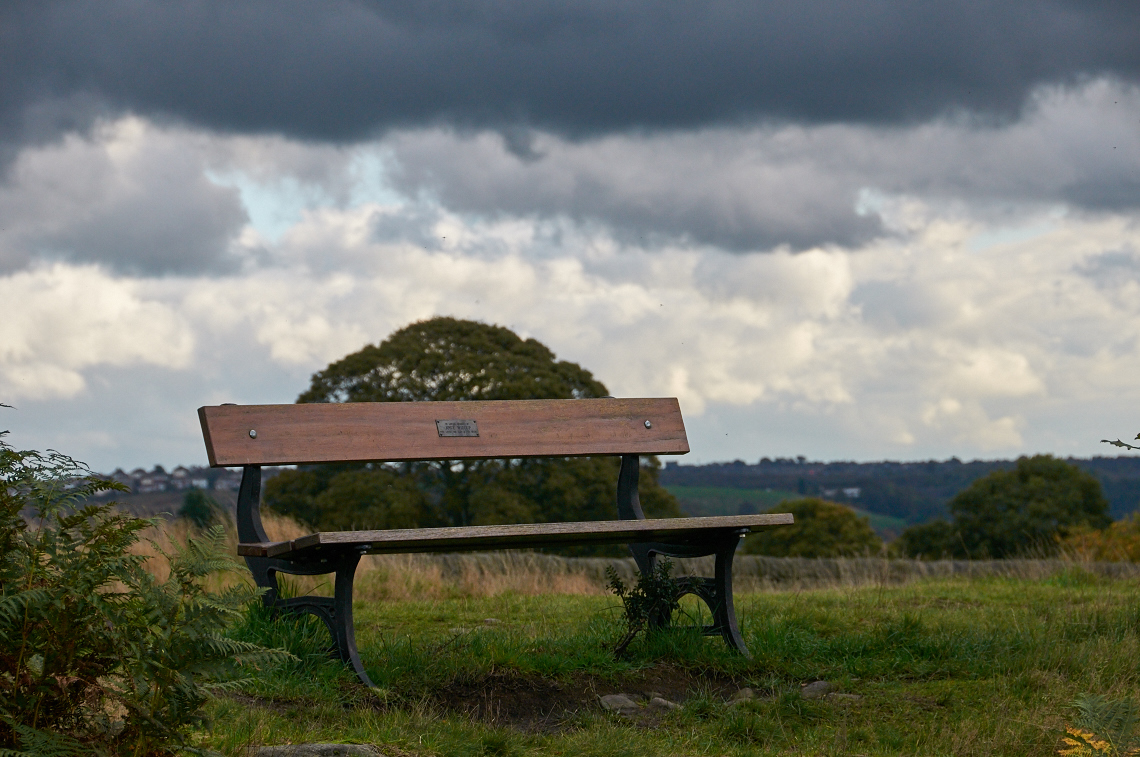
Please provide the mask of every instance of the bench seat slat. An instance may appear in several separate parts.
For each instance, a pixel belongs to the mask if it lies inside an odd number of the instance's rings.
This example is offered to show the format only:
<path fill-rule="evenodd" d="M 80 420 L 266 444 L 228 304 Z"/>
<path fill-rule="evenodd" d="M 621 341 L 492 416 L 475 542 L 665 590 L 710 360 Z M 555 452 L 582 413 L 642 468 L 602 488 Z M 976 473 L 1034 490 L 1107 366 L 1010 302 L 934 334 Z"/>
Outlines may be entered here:
<path fill-rule="evenodd" d="M 739 516 L 500 525 L 463 527 L 335 532 L 318 532 L 291 541 L 264 543 L 242 543 L 237 552 L 243 556 L 306 560 L 347 551 L 369 554 L 467 551 L 615 543 L 620 544 L 667 541 L 675 543 L 708 537 L 709 530 L 758 530 L 765 527 L 793 523 L 793 516 L 787 513 Z"/>
<path fill-rule="evenodd" d="M 229 405 L 201 407 L 199 414 L 211 466 L 274 465 L 331 462 L 392 461 L 640 454 L 687 454 L 689 447 L 677 399 L 605 399 L 437 402 L 376 402 L 285 405 Z M 475 421 L 475 425 L 458 424 L 462 428 L 478 429 L 478 436 L 441 436 L 436 421 Z"/>

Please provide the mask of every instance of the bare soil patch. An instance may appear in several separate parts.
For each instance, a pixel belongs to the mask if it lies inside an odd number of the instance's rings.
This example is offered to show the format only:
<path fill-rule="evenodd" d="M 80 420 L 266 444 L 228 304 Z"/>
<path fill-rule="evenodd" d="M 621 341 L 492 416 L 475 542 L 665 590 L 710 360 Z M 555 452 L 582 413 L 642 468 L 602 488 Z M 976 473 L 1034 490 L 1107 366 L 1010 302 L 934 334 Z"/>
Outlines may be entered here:
<path fill-rule="evenodd" d="M 575 715 L 588 711 L 601 711 L 600 697 L 609 694 L 626 694 L 643 704 L 654 695 L 682 705 L 691 696 L 703 693 L 726 699 L 739 688 L 738 682 L 720 672 L 686 668 L 668 664 L 661 664 L 617 678 L 608 678 L 579 674 L 563 681 L 511 672 L 494 672 L 474 679 L 456 680 L 442 686 L 428 697 L 444 711 L 493 725 L 531 732 L 550 732 L 563 730 L 570 725 Z M 647 707 L 634 721 L 650 727 L 665 713 Z"/>

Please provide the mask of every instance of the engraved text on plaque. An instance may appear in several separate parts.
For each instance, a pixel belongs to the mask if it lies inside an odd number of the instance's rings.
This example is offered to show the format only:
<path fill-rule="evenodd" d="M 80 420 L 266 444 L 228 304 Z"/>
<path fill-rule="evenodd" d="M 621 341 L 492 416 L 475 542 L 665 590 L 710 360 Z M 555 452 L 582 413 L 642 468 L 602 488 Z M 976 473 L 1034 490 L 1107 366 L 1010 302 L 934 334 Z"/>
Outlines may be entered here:
<path fill-rule="evenodd" d="M 439 437 L 478 437 L 479 435 L 477 424 L 475 420 L 436 420 L 436 424 Z"/>

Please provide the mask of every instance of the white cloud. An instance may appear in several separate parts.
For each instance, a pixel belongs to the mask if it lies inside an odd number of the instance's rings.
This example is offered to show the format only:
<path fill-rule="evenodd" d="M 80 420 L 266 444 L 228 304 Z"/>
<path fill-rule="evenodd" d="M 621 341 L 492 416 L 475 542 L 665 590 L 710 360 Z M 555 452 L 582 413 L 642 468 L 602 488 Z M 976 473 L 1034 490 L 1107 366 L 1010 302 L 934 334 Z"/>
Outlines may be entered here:
<path fill-rule="evenodd" d="M 268 349 L 268 358 L 282 364 L 310 365 L 328 362 L 362 346 L 368 339 L 359 324 L 343 310 L 350 310 L 360 285 L 352 278 L 341 273 L 317 278 L 302 270 L 283 271 L 270 269 L 250 275 L 185 284 L 180 308 L 210 339 L 249 338 Z"/>
<path fill-rule="evenodd" d="M 0 298 L 4 311 L 3 326 L 0 330 L 0 393 L 9 398 L 47 399 L 76 397 L 86 387 L 83 370 L 96 365 L 125 366 L 147 364 L 178 370 L 190 368 L 194 339 L 188 323 L 173 307 L 141 296 L 137 283 L 113 277 L 91 266 L 78 267 L 59 264 L 0 277 Z"/>
<path fill-rule="evenodd" d="M 1024 425 L 1024 419 L 1012 416 L 1005 416 L 992 420 L 977 403 L 963 403 L 953 398 L 946 397 L 925 406 L 922 413 L 922 421 L 936 433 L 946 435 L 948 441 L 968 444 L 984 452 L 1016 448 L 1024 443 L 1020 430 Z"/>

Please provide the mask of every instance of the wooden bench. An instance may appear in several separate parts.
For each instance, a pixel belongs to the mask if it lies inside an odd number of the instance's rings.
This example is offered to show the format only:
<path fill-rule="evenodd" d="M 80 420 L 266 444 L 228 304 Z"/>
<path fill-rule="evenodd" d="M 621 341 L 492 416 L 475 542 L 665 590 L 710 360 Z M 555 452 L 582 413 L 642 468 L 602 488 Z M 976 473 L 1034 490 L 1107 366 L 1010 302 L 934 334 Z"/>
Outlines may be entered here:
<path fill-rule="evenodd" d="M 677 399 L 606 399 L 568 400 L 314 404 L 249 406 L 225 405 L 199 408 L 199 415 L 211 467 L 242 466 L 244 471 L 237 504 L 238 554 L 244 556 L 267 605 L 289 612 L 314 614 L 324 620 L 335 642 L 335 653 L 371 686 L 357 653 L 352 618 L 352 588 L 357 563 L 364 554 L 489 550 L 628 543 L 641 572 L 653 571 L 657 555 L 684 558 L 715 555 L 715 576 L 681 578 L 682 592 L 698 595 L 710 608 L 713 622 L 701 632 L 721 636 L 730 646 L 748 655 L 734 612 L 732 592 L 732 559 L 742 537 L 753 530 L 794 521 L 790 513 L 646 520 L 638 499 L 639 455 L 685 454 L 690 451 Z M 324 463 L 586 456 L 613 455 L 622 457 L 617 486 L 617 511 L 621 520 L 314 533 L 285 543 L 268 540 L 259 517 L 261 466 Z M 307 575 L 335 573 L 334 597 L 279 598 L 276 573 Z"/>

